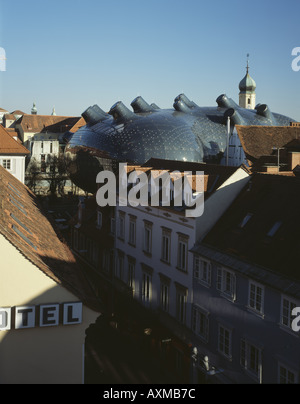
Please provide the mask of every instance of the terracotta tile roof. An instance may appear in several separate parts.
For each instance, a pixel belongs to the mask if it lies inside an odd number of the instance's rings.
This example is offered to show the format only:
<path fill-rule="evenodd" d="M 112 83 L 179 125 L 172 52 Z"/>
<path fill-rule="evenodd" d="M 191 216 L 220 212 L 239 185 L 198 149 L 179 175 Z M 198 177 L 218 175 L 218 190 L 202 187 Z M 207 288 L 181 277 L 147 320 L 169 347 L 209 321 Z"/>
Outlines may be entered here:
<path fill-rule="evenodd" d="M 250 164 L 254 162 L 263 156 L 271 156 L 274 152 L 272 148 L 285 147 L 287 144 L 295 139 L 300 139 L 300 127 L 288 126 L 243 126 L 237 125 L 236 127 L 239 138 L 247 159 L 248 159 Z"/>
<path fill-rule="evenodd" d="M 16 110 L 12 112 L 11 113 L 11 114 L 16 115 L 23 115 L 26 113 L 20 110 Z"/>
<path fill-rule="evenodd" d="M 13 138 L 9 132 L 1 125 L 0 126 L 0 154 L 14 155 L 17 154 L 21 155 L 25 155 L 29 154 L 29 151 L 24 146 L 14 139 Z"/>
<path fill-rule="evenodd" d="M 51 220 L 41 208 L 34 194 L 24 185 L 3 168 L 0 165 L 0 233 L 28 260 L 47 276 L 73 293 L 85 304 L 93 309 L 99 311 L 99 301 L 95 298 L 90 286 L 67 245 L 64 243 L 55 227 L 51 224 Z"/>
<path fill-rule="evenodd" d="M 84 118 L 82 116 L 75 124 L 71 129 L 68 130 L 73 133 L 74 133 L 82 127 L 86 125 L 86 122 Z"/>
<path fill-rule="evenodd" d="M 21 143 L 23 142 L 19 139 L 18 134 L 18 133 L 15 128 L 5 128 L 6 132 L 19 143 L 23 144 Z"/>
<path fill-rule="evenodd" d="M 7 114 L 5 114 L 4 117 L 6 120 L 14 120 L 15 122 L 16 118 L 13 114 L 9 113 Z"/>
<path fill-rule="evenodd" d="M 299 207 L 300 197 L 300 178 L 293 176 L 262 174 L 254 174 L 249 184 L 241 193 L 219 221 L 203 240 L 203 244 L 242 260 L 271 270 L 291 279 L 300 280 L 299 259 L 300 237 L 300 211 Z"/>
<path fill-rule="evenodd" d="M 63 133 L 68 131 L 76 125 L 81 118 L 79 117 L 54 116 L 50 115 L 37 115 L 25 114 L 19 119 L 19 124 L 24 132 L 39 133 L 47 131 L 57 133 Z"/>

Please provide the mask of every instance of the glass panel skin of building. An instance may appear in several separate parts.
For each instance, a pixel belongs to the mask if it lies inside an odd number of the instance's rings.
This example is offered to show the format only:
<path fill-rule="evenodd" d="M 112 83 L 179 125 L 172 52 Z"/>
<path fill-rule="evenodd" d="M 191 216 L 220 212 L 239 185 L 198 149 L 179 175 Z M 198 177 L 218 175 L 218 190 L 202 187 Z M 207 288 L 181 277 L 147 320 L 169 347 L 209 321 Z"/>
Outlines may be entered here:
<path fill-rule="evenodd" d="M 265 116 L 258 110 L 251 110 L 242 108 L 224 94 L 218 97 L 216 107 L 200 107 L 188 99 L 183 93 L 174 99 L 173 109 L 161 109 L 155 105 L 150 105 L 139 96 L 131 102 L 132 111 L 121 102 L 115 103 L 107 114 L 96 105 L 87 109 L 82 115 L 85 119 L 87 124 L 68 137 L 68 143 L 65 149 L 65 154 L 68 158 L 68 166 L 71 179 L 77 185 L 88 192 L 94 193 L 96 189 L 96 175 L 103 170 L 117 170 L 118 162 L 127 162 L 131 164 L 143 164 L 151 158 L 197 162 L 213 162 L 226 149 L 227 141 L 227 123 L 229 117 L 232 126 L 237 124 L 248 125 L 268 125 L 289 126 L 294 119 L 270 112 Z"/>

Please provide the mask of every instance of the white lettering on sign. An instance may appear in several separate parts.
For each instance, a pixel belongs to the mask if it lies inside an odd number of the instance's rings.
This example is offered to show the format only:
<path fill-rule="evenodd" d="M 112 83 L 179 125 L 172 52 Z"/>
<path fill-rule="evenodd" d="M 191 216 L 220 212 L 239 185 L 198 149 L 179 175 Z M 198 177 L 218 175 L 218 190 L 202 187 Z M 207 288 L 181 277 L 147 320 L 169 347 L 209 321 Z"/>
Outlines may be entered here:
<path fill-rule="evenodd" d="M 15 329 L 31 328 L 35 327 L 35 306 L 24 306 L 20 307 L 16 307 L 15 318 Z"/>
<path fill-rule="evenodd" d="M 40 324 L 39 322 L 40 327 L 55 326 L 59 325 L 59 306 L 58 304 L 55 304 L 51 305 L 41 305 L 40 308 Z"/>
<path fill-rule="evenodd" d="M 82 303 L 78 302 L 80 303 L 70 303 L 64 304 L 63 313 L 63 324 L 66 325 L 78 324 L 82 322 Z"/>
<path fill-rule="evenodd" d="M 7 308 L 3 309 L 1 307 L 0 312 L 0 330 L 9 330 L 11 327 L 11 308 Z"/>
<path fill-rule="evenodd" d="M 52 304 L 48 304 L 36 306 L 23 306 L 15 307 L 13 311 L 12 308 L 0 308 L 0 331 L 10 330 L 12 327 L 12 318 L 14 312 L 14 325 L 15 329 L 22 329 L 33 328 L 39 325 L 41 327 L 58 326 L 60 323 L 60 318 L 62 318 L 62 325 L 73 325 L 82 323 L 82 302 L 72 302 L 74 303 Z"/>

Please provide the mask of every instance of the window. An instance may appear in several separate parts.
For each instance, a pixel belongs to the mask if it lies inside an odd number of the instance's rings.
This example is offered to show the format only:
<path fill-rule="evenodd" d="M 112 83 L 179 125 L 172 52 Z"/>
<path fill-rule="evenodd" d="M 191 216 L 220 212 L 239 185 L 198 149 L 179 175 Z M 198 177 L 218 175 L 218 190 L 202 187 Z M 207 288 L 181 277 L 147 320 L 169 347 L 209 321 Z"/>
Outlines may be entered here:
<path fill-rule="evenodd" d="M 144 304 L 149 305 L 151 301 L 152 291 L 152 279 L 151 274 L 147 273 L 148 272 L 143 272 L 142 287 L 142 300 Z"/>
<path fill-rule="evenodd" d="M 117 267 L 116 276 L 121 280 L 123 280 L 124 264 L 124 254 L 123 252 L 119 252 L 118 255 L 118 263 Z"/>
<path fill-rule="evenodd" d="M 241 362 L 241 366 L 246 370 L 260 383 L 262 382 L 262 350 L 251 343 L 243 339 L 241 342 L 241 354 L 240 358 Z"/>
<path fill-rule="evenodd" d="M 294 320 L 294 316 L 292 316 L 292 310 L 296 307 L 298 307 L 296 302 L 287 297 L 282 297 L 281 308 L 281 322 L 280 320 L 281 325 L 290 329 L 292 329 L 292 321 Z"/>
<path fill-rule="evenodd" d="M 278 372 L 278 382 L 281 384 L 297 384 L 298 382 L 298 378 L 297 373 L 292 370 L 284 365 L 279 363 Z"/>
<path fill-rule="evenodd" d="M 179 322 L 183 324 L 187 323 L 186 322 L 186 314 L 187 294 L 187 289 L 181 286 L 176 288 L 176 317 Z"/>
<path fill-rule="evenodd" d="M 110 233 L 114 235 L 115 233 L 115 219 L 116 218 L 112 217 L 110 219 Z"/>
<path fill-rule="evenodd" d="M 104 251 L 103 252 L 103 265 L 102 267 L 104 272 L 109 273 L 111 269 L 111 256 L 110 251 L 106 250 Z"/>
<path fill-rule="evenodd" d="M 124 239 L 125 235 L 125 213 L 123 212 L 119 212 L 119 225 L 118 234 L 119 238 Z"/>
<path fill-rule="evenodd" d="M 102 225 L 102 213 L 99 211 L 97 211 L 97 228 L 100 229 L 101 229 Z"/>
<path fill-rule="evenodd" d="M 196 306 L 193 306 L 192 311 L 192 328 L 193 332 L 199 336 L 206 342 L 208 342 L 209 326 L 209 324 L 208 313 L 203 310 L 202 310 Z"/>
<path fill-rule="evenodd" d="M 177 268 L 181 270 L 186 272 L 187 270 L 188 242 L 188 238 L 185 236 L 178 235 L 178 247 L 177 264 Z"/>
<path fill-rule="evenodd" d="M 165 263 L 170 263 L 171 259 L 170 260 L 171 242 L 171 230 L 167 229 L 163 229 L 162 236 L 162 258 L 161 256 L 162 261 L 167 262 Z"/>
<path fill-rule="evenodd" d="M 165 283 L 161 283 L 161 288 L 160 301 L 160 305 L 163 311 L 168 312 L 169 310 L 169 284 Z"/>
<path fill-rule="evenodd" d="M 135 263 L 132 259 L 128 258 L 128 286 L 132 288 L 133 292 L 135 289 Z"/>
<path fill-rule="evenodd" d="M 261 314 L 263 313 L 263 308 L 264 292 L 264 288 L 261 286 L 253 282 L 250 282 L 249 287 L 249 298 L 248 302 L 249 308 L 250 308 L 257 312 Z"/>
<path fill-rule="evenodd" d="M 129 225 L 129 244 L 135 246 L 136 242 L 136 219 L 134 218 L 130 218 Z"/>
<path fill-rule="evenodd" d="M 194 259 L 194 277 L 206 286 L 210 286 L 211 284 L 211 266 L 210 262 L 200 259 L 200 257 L 195 256 Z"/>
<path fill-rule="evenodd" d="M 281 227 L 282 223 L 281 221 L 277 221 L 272 227 L 268 233 L 267 236 L 269 237 L 273 237 L 279 229 Z"/>
<path fill-rule="evenodd" d="M 228 358 L 232 358 L 232 332 L 230 329 L 226 328 L 221 325 L 219 325 L 218 344 L 218 351 L 222 354 Z"/>
<path fill-rule="evenodd" d="M 41 172 L 45 173 L 46 171 L 46 159 L 44 154 L 42 154 L 41 157 Z"/>
<path fill-rule="evenodd" d="M 253 215 L 252 213 L 248 213 L 243 219 L 240 224 L 239 226 L 240 228 L 244 228 Z"/>
<path fill-rule="evenodd" d="M 219 268 L 217 272 L 217 288 L 224 296 L 229 298 L 234 301 L 236 297 L 236 281 L 235 274 L 227 270 L 220 268 Z"/>
<path fill-rule="evenodd" d="M 11 160 L 9 159 L 4 159 L 2 164 L 5 169 L 10 170 L 11 170 L 12 166 L 11 168 Z"/>
<path fill-rule="evenodd" d="M 94 242 L 93 241 L 92 248 L 92 255 L 91 260 L 92 258 L 92 263 L 95 265 L 97 265 L 98 261 L 98 248 L 96 243 Z"/>
<path fill-rule="evenodd" d="M 148 222 L 145 222 L 144 229 L 144 236 L 143 245 L 143 249 L 145 253 L 151 254 L 152 250 L 152 223 Z"/>
<path fill-rule="evenodd" d="M 53 144 L 51 141 L 50 146 L 50 152 L 52 155 L 53 151 Z"/>

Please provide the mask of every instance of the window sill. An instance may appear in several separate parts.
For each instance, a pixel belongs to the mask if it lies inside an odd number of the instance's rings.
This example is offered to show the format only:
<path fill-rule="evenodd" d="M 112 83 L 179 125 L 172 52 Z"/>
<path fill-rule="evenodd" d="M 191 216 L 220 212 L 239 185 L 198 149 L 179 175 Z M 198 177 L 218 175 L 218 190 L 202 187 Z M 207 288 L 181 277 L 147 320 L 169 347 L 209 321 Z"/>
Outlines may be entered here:
<path fill-rule="evenodd" d="M 224 298 L 230 302 L 233 303 L 235 303 L 236 299 L 235 296 L 233 296 L 229 295 L 224 292 L 220 292 L 220 296 Z"/>
<path fill-rule="evenodd" d="M 188 274 L 188 271 L 177 266 L 176 265 L 176 269 L 182 273 Z"/>
<path fill-rule="evenodd" d="M 219 350 L 218 349 L 219 354 L 224 358 L 230 362 L 232 362 L 233 359 L 232 355 L 227 355 L 221 351 Z"/>
<path fill-rule="evenodd" d="M 194 277 L 193 277 L 195 282 L 196 282 L 201 285 L 207 288 L 211 288 L 211 284 L 202 280 L 198 279 L 200 278 Z"/>
<path fill-rule="evenodd" d="M 255 373 L 248 369 L 243 367 L 242 365 L 243 372 L 248 376 L 254 381 L 258 384 L 261 384 L 261 381 L 260 381 L 258 376 Z"/>
<path fill-rule="evenodd" d="M 285 332 L 295 337 L 298 337 L 299 339 L 300 332 L 293 331 L 290 327 L 287 326 L 280 323 L 278 324 L 280 329 Z"/>
<path fill-rule="evenodd" d="M 152 257 L 152 253 L 145 250 L 143 250 L 143 252 L 147 257 L 151 258 Z"/>
<path fill-rule="evenodd" d="M 257 317 L 263 319 L 265 319 L 265 314 L 256 310 L 253 308 L 249 306 L 246 306 L 246 308 L 248 312 L 253 314 Z"/>

